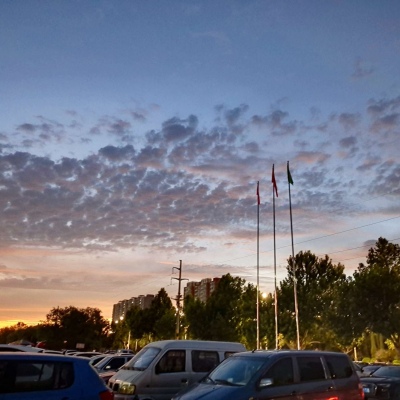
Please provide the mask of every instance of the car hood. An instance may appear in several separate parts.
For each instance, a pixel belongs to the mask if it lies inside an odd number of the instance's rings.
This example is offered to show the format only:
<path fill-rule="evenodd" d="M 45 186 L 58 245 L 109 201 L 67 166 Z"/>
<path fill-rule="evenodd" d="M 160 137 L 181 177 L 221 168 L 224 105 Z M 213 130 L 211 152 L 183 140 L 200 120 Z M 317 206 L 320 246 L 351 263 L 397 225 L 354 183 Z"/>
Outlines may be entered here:
<path fill-rule="evenodd" d="M 130 370 L 120 369 L 114 374 L 110 380 L 114 382 L 118 381 L 125 382 L 134 382 L 138 376 L 142 375 L 144 371 Z"/>
<path fill-rule="evenodd" d="M 400 383 L 400 378 L 396 377 L 375 377 L 371 376 L 369 377 L 361 377 L 360 379 L 361 383 L 376 383 L 374 384 L 383 383 L 388 383 L 393 382 Z"/>
<path fill-rule="evenodd" d="M 216 399 L 220 400 L 237 398 L 239 394 L 244 390 L 244 387 L 221 385 L 217 385 L 197 383 L 184 391 L 178 394 L 174 399 L 181 400 L 200 400 Z"/>

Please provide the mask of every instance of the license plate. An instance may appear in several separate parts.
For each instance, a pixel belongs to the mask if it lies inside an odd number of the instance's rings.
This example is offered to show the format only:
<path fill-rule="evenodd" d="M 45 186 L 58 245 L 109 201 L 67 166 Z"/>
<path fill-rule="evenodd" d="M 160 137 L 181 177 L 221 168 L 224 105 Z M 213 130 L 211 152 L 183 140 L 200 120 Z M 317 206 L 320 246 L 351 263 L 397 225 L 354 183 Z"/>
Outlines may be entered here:
<path fill-rule="evenodd" d="M 365 394 L 369 394 L 370 393 L 370 389 L 367 387 L 363 387 L 363 390 Z"/>

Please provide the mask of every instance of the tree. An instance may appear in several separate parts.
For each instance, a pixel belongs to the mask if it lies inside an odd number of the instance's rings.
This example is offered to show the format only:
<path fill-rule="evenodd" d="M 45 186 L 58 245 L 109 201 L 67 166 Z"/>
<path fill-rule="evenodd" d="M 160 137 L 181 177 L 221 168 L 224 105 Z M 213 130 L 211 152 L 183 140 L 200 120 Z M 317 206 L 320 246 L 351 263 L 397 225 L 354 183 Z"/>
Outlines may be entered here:
<path fill-rule="evenodd" d="M 186 328 L 188 337 L 195 339 L 201 339 L 207 337 L 208 323 L 209 319 L 207 317 L 206 304 L 197 299 L 192 296 L 186 296 L 184 300 L 184 305 L 183 309 L 184 313 L 183 323 Z"/>
<path fill-rule="evenodd" d="M 354 305 L 358 311 L 358 319 L 363 326 L 369 331 L 382 334 L 386 338 L 390 338 L 398 352 L 400 352 L 400 246 L 389 242 L 381 236 L 376 243 L 374 248 L 370 248 L 367 258 L 366 264 L 360 263 L 358 268 L 353 275 L 354 283 L 354 290 L 352 298 Z"/>
<path fill-rule="evenodd" d="M 79 309 L 72 306 L 62 308 L 53 308 L 46 316 L 47 319 L 42 331 L 45 335 L 50 347 L 55 349 L 67 346 L 75 348 L 77 343 L 83 343 L 87 349 L 101 348 L 104 340 L 110 328 L 109 324 L 101 315 L 101 311 L 96 308 Z"/>
<path fill-rule="evenodd" d="M 347 277 L 345 281 L 339 282 L 333 289 L 333 294 L 331 306 L 326 311 L 326 316 L 325 320 L 330 329 L 335 333 L 338 344 L 338 347 L 343 351 L 348 353 L 360 345 L 363 340 L 363 334 L 365 331 L 365 326 L 358 316 L 359 312 L 357 307 L 353 299 L 354 298 L 355 282 L 351 277 Z"/>
<path fill-rule="evenodd" d="M 157 340 L 168 339 L 174 338 L 175 332 L 175 309 L 172 304 L 171 300 L 163 287 L 160 290 L 154 298 L 149 308 L 143 310 L 133 306 L 126 314 L 126 323 L 130 330 L 132 337 L 136 339 L 140 339 L 146 335 L 150 336 Z"/>
<path fill-rule="evenodd" d="M 288 260 L 288 265 L 287 269 L 288 275 L 280 284 L 278 291 L 278 304 L 279 316 L 278 320 L 279 332 L 284 335 L 286 345 L 292 347 L 296 340 L 296 331 L 294 297 L 294 273 L 297 281 L 297 292 L 301 345 L 302 348 L 320 348 L 326 345 L 327 336 L 326 332 L 327 322 L 327 312 L 334 302 L 336 288 L 345 282 L 346 278 L 344 271 L 344 266 L 340 263 L 335 265 L 327 255 L 323 258 L 319 258 L 314 254 L 309 251 L 305 252 L 301 251 L 294 258 L 290 257 Z"/>
<path fill-rule="evenodd" d="M 188 333 L 191 338 L 206 340 L 238 341 L 242 340 L 243 303 L 243 294 L 245 281 L 238 277 L 232 277 L 229 273 L 220 279 L 217 289 L 213 292 L 205 304 L 197 300 L 186 298 L 184 306 L 185 320 L 187 324 Z"/>

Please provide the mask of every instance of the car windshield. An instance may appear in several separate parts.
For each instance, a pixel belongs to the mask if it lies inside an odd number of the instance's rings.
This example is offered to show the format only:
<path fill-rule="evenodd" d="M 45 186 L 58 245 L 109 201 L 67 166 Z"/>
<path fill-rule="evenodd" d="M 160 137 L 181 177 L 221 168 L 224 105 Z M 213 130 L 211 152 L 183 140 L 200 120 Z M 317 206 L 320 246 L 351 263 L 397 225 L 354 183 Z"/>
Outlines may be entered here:
<path fill-rule="evenodd" d="M 245 386 L 265 362 L 265 359 L 246 357 L 229 357 L 215 369 L 204 379 L 204 383 L 216 384 L 234 386 Z"/>
<path fill-rule="evenodd" d="M 152 347 L 145 347 L 138 353 L 128 362 L 120 369 L 137 370 L 144 371 L 151 363 L 161 350 L 160 348 Z"/>
<path fill-rule="evenodd" d="M 379 367 L 375 372 L 373 372 L 371 376 L 376 377 L 395 377 L 400 378 L 400 367 L 382 366 L 383 367 Z"/>
<path fill-rule="evenodd" d="M 94 366 L 96 369 L 100 369 L 104 367 L 113 357 L 114 356 L 107 356 L 105 357 L 96 363 Z"/>

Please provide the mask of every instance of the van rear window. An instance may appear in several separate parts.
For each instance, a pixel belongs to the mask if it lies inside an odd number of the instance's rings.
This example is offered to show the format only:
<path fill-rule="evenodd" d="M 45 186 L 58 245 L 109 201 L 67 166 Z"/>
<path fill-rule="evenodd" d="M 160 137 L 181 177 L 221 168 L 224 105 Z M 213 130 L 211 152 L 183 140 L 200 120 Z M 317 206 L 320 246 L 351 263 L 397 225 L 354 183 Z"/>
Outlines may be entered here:
<path fill-rule="evenodd" d="M 208 372 L 217 366 L 220 362 L 218 352 L 214 351 L 206 351 L 192 350 L 192 372 Z"/>

